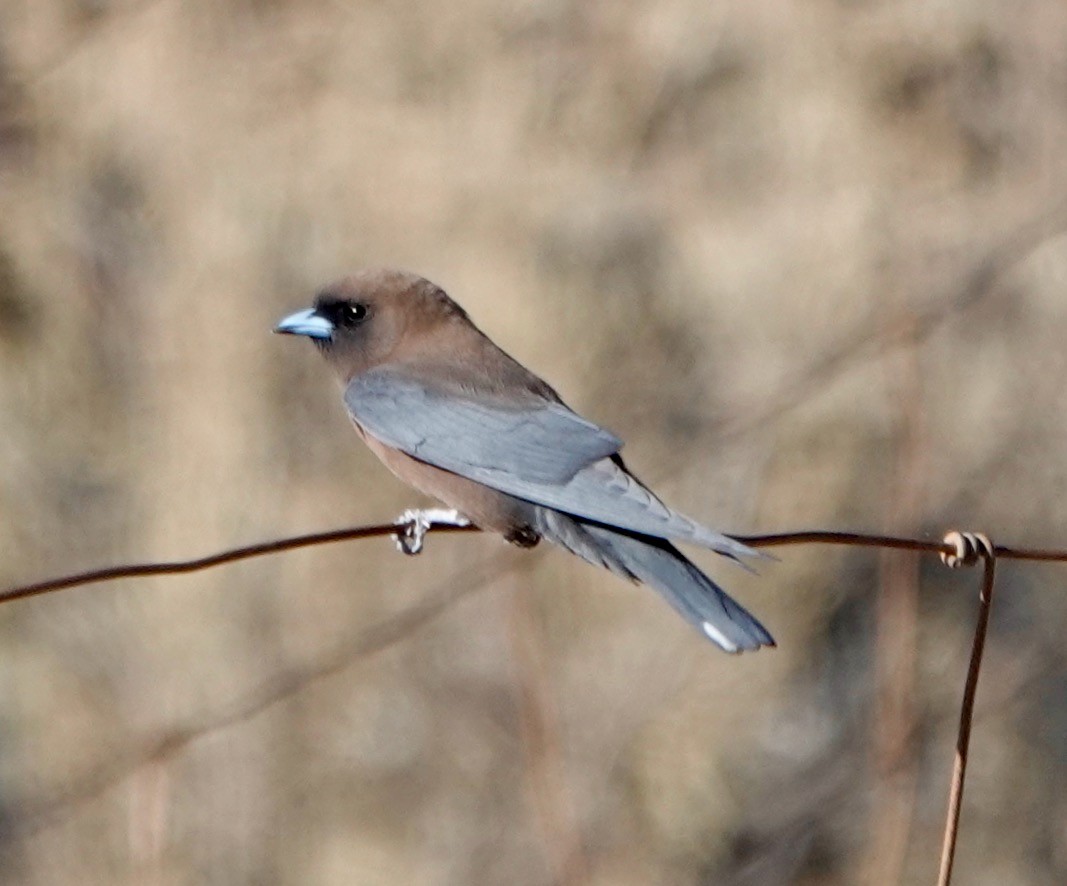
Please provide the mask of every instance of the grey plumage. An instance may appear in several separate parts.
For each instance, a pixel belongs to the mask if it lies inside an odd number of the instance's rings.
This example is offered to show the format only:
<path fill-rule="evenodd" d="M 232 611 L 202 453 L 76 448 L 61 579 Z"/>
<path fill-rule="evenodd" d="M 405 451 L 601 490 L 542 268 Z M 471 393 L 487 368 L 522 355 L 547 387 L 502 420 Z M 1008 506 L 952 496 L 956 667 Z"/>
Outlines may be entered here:
<path fill-rule="evenodd" d="M 365 442 L 398 477 L 456 509 L 482 528 L 498 531 L 515 544 L 528 546 L 543 538 L 624 578 L 653 586 L 685 619 L 722 648 L 732 653 L 774 644 L 766 629 L 673 546 L 672 540 L 700 545 L 735 559 L 759 555 L 754 550 L 668 507 L 628 471 L 619 454 L 620 438 L 566 408 L 554 390 L 491 342 L 444 292 L 425 279 L 399 271 L 379 270 L 358 273 L 323 290 L 313 308 L 286 317 L 276 331 L 310 336 L 340 376 L 349 415 Z"/>
<path fill-rule="evenodd" d="M 758 620 L 731 598 L 669 542 L 660 538 L 622 531 L 612 527 L 584 521 L 548 508 L 535 508 L 534 525 L 545 539 L 561 546 L 592 564 L 606 568 L 620 577 L 647 584 L 657 590 L 682 617 L 728 652 L 750 651 L 774 644 L 773 638 Z"/>
<path fill-rule="evenodd" d="M 380 440 L 419 459 L 478 480 L 496 475 L 520 475 L 532 483 L 566 484 L 582 467 L 617 452 L 623 444 L 616 436 L 577 415 L 560 402 L 533 396 L 518 401 L 482 394 L 430 377 L 421 378 L 409 367 L 384 367 L 366 372 L 351 381 L 344 392 L 344 400 L 353 419 Z"/>
<path fill-rule="evenodd" d="M 625 530 L 700 545 L 734 558 L 759 555 L 752 549 L 668 507 L 611 456 L 621 448 L 621 441 L 613 434 L 584 419 L 559 402 L 532 395 L 509 401 L 470 389 L 459 389 L 412 367 L 396 366 L 372 370 L 357 377 L 345 389 L 344 399 L 352 420 L 379 440 L 419 460 L 479 482 L 520 499 Z"/>

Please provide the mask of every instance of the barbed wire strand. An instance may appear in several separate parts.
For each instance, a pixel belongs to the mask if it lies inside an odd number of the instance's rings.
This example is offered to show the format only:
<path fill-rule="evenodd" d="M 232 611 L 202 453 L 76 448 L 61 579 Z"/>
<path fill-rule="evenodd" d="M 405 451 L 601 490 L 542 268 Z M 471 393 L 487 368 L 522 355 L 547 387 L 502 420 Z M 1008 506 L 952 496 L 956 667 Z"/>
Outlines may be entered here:
<path fill-rule="evenodd" d="M 391 535 L 404 531 L 405 526 L 393 524 L 381 524 L 346 528 L 277 539 L 225 550 L 199 558 L 177 561 L 122 565 L 97 569 L 9 588 L 0 592 L 0 604 L 84 585 L 134 578 L 188 573 L 216 567 L 256 557 L 324 544 Z M 446 524 L 432 524 L 433 532 L 465 531 L 477 531 L 475 527 Z"/>
<path fill-rule="evenodd" d="M 243 546 L 188 560 L 127 564 L 90 570 L 10 587 L 0 591 L 0 604 L 86 585 L 136 578 L 191 573 L 253 558 L 323 544 L 394 535 L 409 528 L 403 524 L 390 523 L 352 527 L 278 539 Z M 735 535 L 731 537 L 751 547 L 759 549 L 808 544 L 884 548 L 915 551 L 933 554 L 952 554 L 955 548 L 943 541 L 836 530 L 803 530 L 781 533 L 755 535 Z M 1067 550 L 1002 546 L 997 544 L 993 553 L 998 558 L 1028 561 L 1067 562 Z M 478 527 L 431 523 L 428 532 L 478 532 Z"/>
<path fill-rule="evenodd" d="M 995 548 L 984 535 L 951 533 L 945 539 L 954 541 L 958 551 L 951 555 L 943 555 L 942 559 L 951 567 L 971 565 L 980 558 L 983 563 L 983 576 L 979 599 L 979 608 L 962 700 L 954 761 L 937 886 L 950 886 L 958 834 L 976 691 L 991 610 L 994 587 L 996 559 Z"/>
<path fill-rule="evenodd" d="M 950 884 L 958 831 L 975 697 L 989 619 L 996 558 L 1046 562 L 1067 562 L 1067 550 L 1012 547 L 992 544 L 984 535 L 950 532 L 942 541 L 847 531 L 804 530 L 791 532 L 733 537 L 750 546 L 759 549 L 811 544 L 906 550 L 939 555 L 949 566 L 967 566 L 982 558 L 985 566 L 979 613 L 961 708 L 938 885 Z M 248 545 L 189 560 L 122 565 L 82 572 L 8 588 L 0 593 L 0 604 L 66 589 L 129 578 L 179 574 L 200 571 L 256 557 L 322 544 L 392 535 L 415 529 L 407 524 L 395 523 L 353 527 L 278 539 Z M 280 685 L 264 687 L 259 694 L 223 712 L 210 727 L 175 727 L 164 732 L 141 753 L 90 775 L 92 779 L 29 817 L 39 823 L 61 806 L 97 795 L 146 763 L 171 755 L 205 733 L 244 720 L 288 696 L 313 679 L 335 671 L 354 657 L 350 652 L 307 674 L 289 674 Z M 454 599 L 444 598 L 418 607 L 371 631 L 356 644 L 356 657 L 388 646 L 446 609 Z M 476 527 L 432 523 L 429 532 L 478 532 Z M 466 594 L 471 589 L 468 583 L 460 582 Z"/>

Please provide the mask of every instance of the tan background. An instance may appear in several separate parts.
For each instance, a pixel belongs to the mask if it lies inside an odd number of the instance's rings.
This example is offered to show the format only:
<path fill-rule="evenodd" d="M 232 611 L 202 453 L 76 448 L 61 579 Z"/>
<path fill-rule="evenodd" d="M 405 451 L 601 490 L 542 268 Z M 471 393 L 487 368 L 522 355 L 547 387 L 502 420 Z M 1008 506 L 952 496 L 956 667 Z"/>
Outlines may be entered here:
<path fill-rule="evenodd" d="M 1066 544 L 1067 6 L 1053 2 L 880 2 L 876 0 L 432 3 L 253 0 L 5 0 L 0 26 L 0 585 L 118 561 L 184 557 L 282 534 L 390 519 L 415 500 L 356 443 L 327 372 L 307 343 L 270 336 L 271 324 L 345 269 L 376 263 L 417 269 L 449 290 L 492 337 L 558 387 L 575 407 L 625 436 L 630 463 L 674 504 L 729 531 L 838 527 L 939 535 L 949 527 L 983 528 L 1005 543 Z M 735 659 L 716 653 L 655 598 L 550 549 L 524 554 L 486 536 L 440 537 L 418 558 L 401 558 L 384 539 L 279 556 L 193 576 L 99 586 L 8 605 L 0 613 L 0 879 L 13 884 L 707 884 L 931 882 L 934 873 L 977 578 L 899 554 L 790 548 L 757 579 L 698 551 L 694 556 L 769 624 L 781 648 Z M 1042 885 L 1067 881 L 1067 568 L 1004 565 L 978 705 L 957 882 Z"/>

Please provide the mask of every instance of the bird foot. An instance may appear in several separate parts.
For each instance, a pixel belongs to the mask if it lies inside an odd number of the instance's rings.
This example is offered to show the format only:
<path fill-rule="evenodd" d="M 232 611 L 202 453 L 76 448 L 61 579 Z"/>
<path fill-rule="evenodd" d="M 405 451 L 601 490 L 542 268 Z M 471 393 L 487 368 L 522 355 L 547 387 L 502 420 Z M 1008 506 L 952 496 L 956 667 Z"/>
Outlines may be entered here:
<path fill-rule="evenodd" d="M 414 555 L 421 551 L 426 533 L 433 524 L 464 526 L 470 525 L 470 521 L 453 509 L 430 508 L 426 509 L 407 509 L 393 522 L 399 529 L 392 537 L 399 551 L 405 554 Z"/>

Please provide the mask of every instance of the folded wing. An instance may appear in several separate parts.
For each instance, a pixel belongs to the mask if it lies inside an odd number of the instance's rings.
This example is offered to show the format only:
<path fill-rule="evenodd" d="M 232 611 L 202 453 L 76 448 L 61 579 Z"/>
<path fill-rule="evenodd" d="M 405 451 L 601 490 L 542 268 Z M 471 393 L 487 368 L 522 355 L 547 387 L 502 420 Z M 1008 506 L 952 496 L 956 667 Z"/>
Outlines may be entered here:
<path fill-rule="evenodd" d="M 579 416 L 563 404 L 533 395 L 514 401 L 413 374 L 398 367 L 382 367 L 354 379 L 345 391 L 345 402 L 352 418 L 371 436 L 422 461 L 482 483 L 507 494 L 572 515 L 631 532 L 701 545 L 734 558 L 756 555 L 753 550 L 669 508 L 623 468 L 617 454 L 622 444 L 616 436 Z"/>
<path fill-rule="evenodd" d="M 344 398 L 351 415 L 366 431 L 383 442 L 421 460 L 465 476 L 481 480 L 481 475 L 521 476 L 534 484 L 565 484 L 583 467 L 618 452 L 623 443 L 616 436 L 584 419 L 560 403 L 531 395 L 517 404 L 500 397 L 475 396 L 458 385 L 414 377 L 400 369 L 381 368 L 362 375 L 349 384 Z"/>

